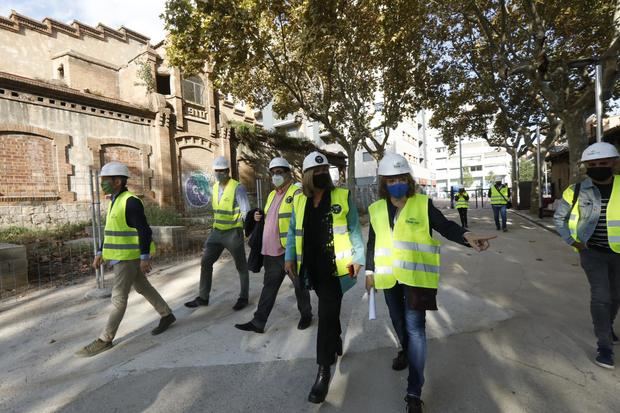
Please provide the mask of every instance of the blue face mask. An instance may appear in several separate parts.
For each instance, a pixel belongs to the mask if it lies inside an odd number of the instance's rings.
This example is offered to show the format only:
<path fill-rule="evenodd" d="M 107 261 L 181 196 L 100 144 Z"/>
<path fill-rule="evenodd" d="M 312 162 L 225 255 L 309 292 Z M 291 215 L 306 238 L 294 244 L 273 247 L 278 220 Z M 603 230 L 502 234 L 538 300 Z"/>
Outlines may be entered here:
<path fill-rule="evenodd" d="M 390 185 L 387 185 L 387 189 L 391 197 L 398 199 L 405 197 L 407 194 L 409 187 L 408 183 L 404 183 L 401 182 Z"/>

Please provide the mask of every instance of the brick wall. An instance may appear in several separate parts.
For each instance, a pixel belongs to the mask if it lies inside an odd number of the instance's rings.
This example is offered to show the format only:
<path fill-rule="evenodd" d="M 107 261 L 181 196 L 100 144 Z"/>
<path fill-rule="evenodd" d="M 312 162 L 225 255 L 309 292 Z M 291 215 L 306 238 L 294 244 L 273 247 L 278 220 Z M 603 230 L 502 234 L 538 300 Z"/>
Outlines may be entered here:
<path fill-rule="evenodd" d="M 54 151 L 51 139 L 36 136 L 17 134 L 0 134 L 0 183 L 0 196 L 32 197 L 51 196 L 58 195 L 58 188 L 55 167 Z"/>
<path fill-rule="evenodd" d="M 130 177 L 128 181 L 128 186 L 129 190 L 137 194 L 144 194 L 142 163 L 142 158 L 139 150 L 132 147 L 119 145 L 107 146 L 107 145 L 103 147 L 102 156 L 102 165 L 109 162 L 114 161 L 122 162 L 128 166 L 130 173 Z"/>

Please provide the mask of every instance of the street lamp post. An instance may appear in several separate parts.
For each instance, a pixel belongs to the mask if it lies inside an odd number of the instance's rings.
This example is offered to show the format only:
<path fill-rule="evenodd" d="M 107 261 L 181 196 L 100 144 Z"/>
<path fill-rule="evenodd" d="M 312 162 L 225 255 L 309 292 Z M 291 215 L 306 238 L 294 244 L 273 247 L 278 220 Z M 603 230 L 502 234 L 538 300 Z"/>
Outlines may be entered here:
<path fill-rule="evenodd" d="M 595 98 L 596 120 L 597 118 L 596 127 L 596 141 L 601 143 L 602 137 L 602 66 L 600 63 L 596 65 L 595 78 Z"/>

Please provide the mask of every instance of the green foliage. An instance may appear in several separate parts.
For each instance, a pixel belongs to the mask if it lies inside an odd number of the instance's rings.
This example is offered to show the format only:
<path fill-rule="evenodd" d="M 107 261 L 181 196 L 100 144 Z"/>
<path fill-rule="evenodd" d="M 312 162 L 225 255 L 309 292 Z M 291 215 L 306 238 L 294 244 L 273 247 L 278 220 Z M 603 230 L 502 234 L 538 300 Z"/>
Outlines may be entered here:
<path fill-rule="evenodd" d="M 137 62 L 138 68 L 136 75 L 140 82 L 136 82 L 135 85 L 141 86 L 145 86 L 147 90 L 147 93 L 152 93 L 155 89 L 155 79 L 153 75 L 153 70 L 150 63 L 146 59 L 141 61 Z"/>
<path fill-rule="evenodd" d="M 426 71 L 418 58 L 422 52 L 423 43 L 419 32 L 425 24 L 426 2 L 401 0 L 383 0 L 328 2 L 316 0 L 267 1 L 263 0 L 229 0 L 213 1 L 168 0 L 163 18 L 170 33 L 167 54 L 171 64 L 180 67 L 186 73 L 204 72 L 207 66 L 215 86 L 226 93 L 230 93 L 256 107 L 263 107 L 270 102 L 279 116 L 302 112 L 306 118 L 319 123 L 330 135 L 330 139 L 340 144 L 351 158 L 360 145 L 381 158 L 387 141 L 389 130 L 397 125 L 404 116 L 416 113 L 421 104 L 416 95 L 416 88 L 422 86 Z M 375 111 L 374 104 L 378 92 L 382 93 L 383 109 L 379 117 Z M 349 180 L 353 180 L 355 162 L 349 162 Z M 376 130 L 384 130 L 383 138 L 374 138 Z"/>
<path fill-rule="evenodd" d="M 16 244 L 26 244 L 39 241 L 63 241 L 86 236 L 85 227 L 88 226 L 88 222 L 76 223 L 65 224 L 49 229 L 40 229 L 20 227 L 9 227 L 5 229 L 0 229 L 0 242 Z"/>
<path fill-rule="evenodd" d="M 144 208 L 146 217 L 149 225 L 154 226 L 173 226 L 182 225 L 181 217 L 179 213 L 173 208 L 169 207 L 161 207 L 155 204 L 151 203 L 145 203 Z"/>
<path fill-rule="evenodd" d="M 429 18 L 429 52 L 441 58 L 431 71 L 428 92 L 425 97 L 434 114 L 431 125 L 441 129 L 447 145 L 452 146 L 459 136 L 486 137 L 491 145 L 504 147 L 520 156 L 532 150 L 534 142 L 529 131 L 533 125 L 541 125 L 544 129 L 542 147 L 548 147 L 564 130 L 570 148 L 571 164 L 574 173 L 579 154 L 586 144 L 585 119 L 594 112 L 594 62 L 592 57 L 599 56 L 603 69 L 603 98 L 618 97 L 618 59 L 620 48 L 620 10 L 618 1 L 602 0 L 567 0 L 560 2 L 491 0 L 460 2 L 434 2 L 433 18 Z M 486 128 L 493 126 L 493 133 L 488 133 Z"/>
<path fill-rule="evenodd" d="M 534 178 L 534 173 L 535 165 L 533 161 L 529 159 L 519 159 L 519 181 L 532 181 Z"/>

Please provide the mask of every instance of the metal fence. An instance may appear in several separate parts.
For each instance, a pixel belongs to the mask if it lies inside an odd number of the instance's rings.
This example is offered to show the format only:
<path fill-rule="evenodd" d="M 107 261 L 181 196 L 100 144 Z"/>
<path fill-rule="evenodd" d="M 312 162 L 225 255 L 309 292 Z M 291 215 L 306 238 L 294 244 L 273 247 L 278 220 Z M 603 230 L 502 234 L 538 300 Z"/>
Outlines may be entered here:
<path fill-rule="evenodd" d="M 98 229 L 101 225 L 99 198 L 96 189 L 99 185 L 93 176 L 92 197 L 92 223 L 85 225 L 84 230 L 70 238 L 35 240 L 23 243 L 26 251 L 26 263 L 14 261 L 0 262 L 0 299 L 19 297 L 29 291 L 75 284 L 95 280 L 98 288 L 104 289 L 110 286 L 111 277 L 109 268 L 96 270 L 91 267 L 94 257 L 96 246 L 100 243 L 101 233 Z M 185 229 L 180 233 L 172 232 L 165 243 L 157 242 L 157 252 L 153 258 L 153 266 L 172 265 L 199 257 L 211 226 L 212 212 L 205 210 L 201 215 L 190 214 L 182 219 Z M 354 199 L 359 210 L 363 215 L 367 210 L 369 205 L 378 199 L 377 184 L 371 184 L 356 187 Z M 264 204 L 267 191 L 270 187 L 266 181 L 261 181 L 249 192 L 252 208 Z M 483 187 L 467 191 L 470 196 L 470 208 L 481 208 L 490 206 L 486 195 L 488 190 Z M 449 208 L 454 194 L 448 191 L 436 193 L 432 197 L 437 208 Z"/>

